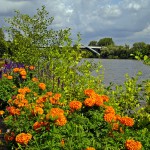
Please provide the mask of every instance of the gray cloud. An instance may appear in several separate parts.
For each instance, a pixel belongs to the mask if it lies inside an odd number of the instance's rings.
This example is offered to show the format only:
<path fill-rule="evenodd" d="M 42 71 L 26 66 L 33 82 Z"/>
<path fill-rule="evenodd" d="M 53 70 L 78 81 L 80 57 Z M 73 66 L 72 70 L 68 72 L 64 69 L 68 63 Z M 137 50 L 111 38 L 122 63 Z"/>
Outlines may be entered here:
<path fill-rule="evenodd" d="M 1 5 L 0 6 L 0 25 L 7 25 L 3 20 L 4 17 L 11 17 L 14 13 L 14 9 L 20 10 L 23 13 L 27 13 L 31 15 L 36 14 L 36 9 L 42 7 L 40 6 L 45 5 L 48 12 L 50 16 L 54 16 L 54 21 L 51 28 L 58 29 L 69 27 L 72 29 L 72 36 L 73 40 L 76 39 L 76 35 L 79 31 L 81 33 L 82 43 L 87 44 L 92 40 L 98 40 L 105 37 L 112 37 L 116 44 L 131 44 L 135 42 L 142 41 L 149 43 L 150 31 L 150 12 L 149 8 L 150 4 L 150 0 L 121 0 L 123 1 L 115 0 L 75 0 L 77 1 L 72 0 L 68 1 L 69 0 L 47 0 L 43 1 L 39 0 L 0 0 Z"/>

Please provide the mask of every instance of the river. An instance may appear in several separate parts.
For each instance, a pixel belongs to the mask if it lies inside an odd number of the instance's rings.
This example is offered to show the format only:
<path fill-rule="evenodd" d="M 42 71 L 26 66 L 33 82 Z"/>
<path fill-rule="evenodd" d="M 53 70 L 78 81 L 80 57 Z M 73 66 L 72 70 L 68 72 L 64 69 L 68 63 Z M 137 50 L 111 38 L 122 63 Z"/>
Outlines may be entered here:
<path fill-rule="evenodd" d="M 92 59 L 87 59 L 85 60 L 92 61 L 97 64 L 99 61 L 103 65 L 104 73 L 104 81 L 103 81 L 105 85 L 109 85 L 110 82 L 117 84 L 123 84 L 126 79 L 125 76 L 125 74 L 127 74 L 131 77 L 135 77 L 138 72 L 141 71 L 142 73 L 143 74 L 139 77 L 139 81 L 146 80 L 146 79 L 150 79 L 150 66 L 143 64 L 143 62 L 141 61 L 125 59 L 100 59 L 90 58 Z M 91 74 L 95 76 L 97 74 L 95 74 L 93 73 Z"/>

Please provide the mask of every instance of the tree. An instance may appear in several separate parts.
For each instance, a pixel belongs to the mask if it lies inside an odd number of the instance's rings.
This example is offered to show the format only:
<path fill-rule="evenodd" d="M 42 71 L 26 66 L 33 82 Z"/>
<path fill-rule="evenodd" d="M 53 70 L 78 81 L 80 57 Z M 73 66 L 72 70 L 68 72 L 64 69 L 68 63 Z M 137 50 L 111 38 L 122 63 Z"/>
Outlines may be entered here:
<path fill-rule="evenodd" d="M 53 83 L 52 91 L 54 90 L 58 90 L 58 86 L 54 86 L 58 84 L 58 78 L 59 80 L 60 90 L 61 88 L 61 84 L 65 83 L 65 90 L 68 94 L 71 93 L 70 90 L 75 90 L 74 85 L 78 82 L 75 80 L 75 75 L 78 76 L 76 68 L 82 57 L 82 53 L 80 51 L 79 46 L 80 38 L 80 34 L 77 34 L 76 48 L 72 48 L 72 39 L 70 38 L 71 34 L 71 28 L 61 29 L 56 31 L 50 28 L 50 26 L 55 18 L 51 17 L 49 18 L 48 13 L 43 5 L 41 9 L 37 9 L 37 12 L 34 16 L 30 16 L 26 14 L 21 14 L 20 11 L 15 11 L 16 15 L 11 18 L 5 20 L 11 25 L 6 28 L 10 38 L 8 43 L 9 47 L 9 53 L 4 56 L 16 62 L 22 63 L 25 65 L 34 65 L 36 69 L 36 76 L 43 82 L 48 82 Z"/>
<path fill-rule="evenodd" d="M 20 11 L 15 11 L 15 16 L 11 18 L 7 18 L 6 21 L 11 25 L 5 29 L 8 32 L 11 43 L 9 41 L 9 45 L 12 56 L 8 56 L 6 57 L 11 57 L 11 59 L 17 61 L 17 62 L 21 62 L 25 64 L 37 64 L 37 62 L 43 58 L 54 57 L 58 57 L 58 52 L 59 54 L 61 49 L 61 51 L 63 50 L 59 47 L 65 45 L 71 45 L 71 39 L 69 38 L 70 34 L 70 28 L 63 29 L 56 31 L 52 29 L 49 29 L 54 19 L 53 16 L 49 18 L 48 13 L 43 5 L 41 9 L 37 9 L 37 14 L 33 15 L 35 16 L 30 16 L 26 14 L 21 14 Z M 34 58 L 33 56 L 34 53 Z"/>
<path fill-rule="evenodd" d="M 149 51 L 149 45 L 144 42 L 137 42 L 135 43 L 134 43 L 132 48 L 131 49 L 132 53 L 138 55 L 139 55 L 139 53 L 144 56 L 145 55 L 149 55 L 150 54 Z"/>
<path fill-rule="evenodd" d="M 7 48 L 5 38 L 4 33 L 1 27 L 0 29 L 0 57 L 4 56 L 3 55 L 7 50 Z"/>
<path fill-rule="evenodd" d="M 97 41 L 89 41 L 91 42 L 87 45 L 90 46 L 97 46 Z"/>
<path fill-rule="evenodd" d="M 99 40 L 97 45 L 100 46 L 104 46 L 115 45 L 115 44 L 112 38 L 104 38 Z"/>
<path fill-rule="evenodd" d="M 141 50 L 146 48 L 146 43 L 142 42 L 137 42 L 133 44 L 133 48 L 134 50 L 143 51 Z"/>

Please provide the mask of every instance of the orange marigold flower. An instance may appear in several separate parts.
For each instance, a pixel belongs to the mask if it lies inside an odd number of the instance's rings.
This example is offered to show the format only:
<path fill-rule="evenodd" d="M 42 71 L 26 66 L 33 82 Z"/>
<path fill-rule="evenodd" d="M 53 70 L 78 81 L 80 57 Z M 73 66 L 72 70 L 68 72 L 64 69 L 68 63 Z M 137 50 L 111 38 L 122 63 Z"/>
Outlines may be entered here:
<path fill-rule="evenodd" d="M 35 122 L 33 125 L 33 129 L 35 130 L 39 130 L 41 127 L 41 122 Z"/>
<path fill-rule="evenodd" d="M 86 150 L 97 150 L 95 148 L 91 147 L 87 147 Z"/>
<path fill-rule="evenodd" d="M 22 100 L 18 103 L 18 107 L 24 107 L 28 106 L 28 100 L 24 99 Z"/>
<path fill-rule="evenodd" d="M 27 92 L 25 93 L 30 93 L 32 91 L 27 87 L 22 88 Z"/>
<path fill-rule="evenodd" d="M 116 130 L 116 132 L 119 128 L 119 124 L 117 123 L 113 123 L 112 126 L 112 130 Z"/>
<path fill-rule="evenodd" d="M 26 76 L 27 74 L 25 70 L 21 70 L 20 73 L 21 76 Z"/>
<path fill-rule="evenodd" d="M 17 135 L 15 139 L 17 143 L 19 143 L 23 145 L 27 145 L 30 140 L 31 140 L 32 136 L 31 134 L 27 133 L 21 133 Z"/>
<path fill-rule="evenodd" d="M 45 112 L 44 111 L 41 107 L 35 106 L 33 110 L 32 109 L 32 114 L 34 115 L 38 114 L 41 115 Z"/>
<path fill-rule="evenodd" d="M 16 73 L 19 72 L 19 68 L 14 68 L 13 71 L 14 72 Z"/>
<path fill-rule="evenodd" d="M 20 115 L 20 110 L 19 109 L 14 107 L 15 106 L 9 106 L 11 107 L 7 107 L 7 109 L 11 115 Z"/>
<path fill-rule="evenodd" d="M 32 79 L 33 82 L 38 82 L 39 81 L 38 78 L 34 77 Z"/>
<path fill-rule="evenodd" d="M 19 88 L 21 89 L 18 89 L 18 93 L 23 94 L 23 96 L 26 92 L 23 88 Z"/>
<path fill-rule="evenodd" d="M 52 96 L 53 93 L 50 91 L 51 92 L 47 92 L 46 95 L 51 96 Z"/>
<path fill-rule="evenodd" d="M 21 76 L 22 79 L 26 79 L 26 76 Z"/>
<path fill-rule="evenodd" d="M 142 149 L 142 145 L 141 142 L 133 140 L 134 139 L 129 139 L 131 140 L 126 140 L 125 145 L 126 149 L 129 150 L 141 150 Z"/>
<path fill-rule="evenodd" d="M 3 74 L 3 77 L 7 77 L 7 74 Z"/>
<path fill-rule="evenodd" d="M 13 101 L 14 105 L 17 105 L 17 107 L 20 102 L 18 99 L 16 99 Z"/>
<path fill-rule="evenodd" d="M 40 131 L 42 126 L 47 126 L 48 124 L 48 122 L 35 122 L 33 126 L 33 129 L 36 131 Z"/>
<path fill-rule="evenodd" d="M 9 75 L 8 74 L 7 79 L 11 80 L 12 78 L 13 80 L 13 76 Z"/>
<path fill-rule="evenodd" d="M 108 114 L 104 114 L 104 120 L 107 122 L 112 122 L 115 118 L 115 114 L 111 113 L 106 113 Z"/>
<path fill-rule="evenodd" d="M 56 118 L 54 117 L 59 117 L 64 115 L 64 110 L 59 108 L 52 108 L 49 113 L 51 116 L 51 117 Z"/>
<path fill-rule="evenodd" d="M 85 106 L 91 107 L 95 105 L 95 99 L 91 98 L 86 98 L 84 102 L 83 102 Z"/>
<path fill-rule="evenodd" d="M 59 126 L 64 126 L 67 122 L 67 120 L 65 116 L 63 114 L 62 116 L 58 116 L 60 117 L 55 120 L 55 124 Z"/>
<path fill-rule="evenodd" d="M 46 89 L 46 85 L 43 83 L 39 83 L 39 85 L 38 85 L 40 89 L 45 90 Z"/>
<path fill-rule="evenodd" d="M 44 106 L 44 104 L 43 103 L 39 103 L 38 105 L 37 103 L 37 106 L 43 108 Z"/>
<path fill-rule="evenodd" d="M 0 110 L 0 116 L 4 114 L 5 112 L 2 110 Z"/>
<path fill-rule="evenodd" d="M 72 110 L 76 110 L 81 109 L 82 105 L 83 104 L 79 101 L 73 100 L 75 101 L 71 101 L 69 104 L 70 109 Z"/>
<path fill-rule="evenodd" d="M 61 96 L 61 94 L 57 93 L 53 96 L 54 99 L 59 100 Z"/>
<path fill-rule="evenodd" d="M 49 98 L 51 99 L 49 99 L 51 104 L 58 104 L 58 100 L 52 97 Z"/>
<path fill-rule="evenodd" d="M 103 100 L 103 102 L 107 102 L 109 99 L 109 97 L 105 95 L 101 95 L 101 96 Z"/>
<path fill-rule="evenodd" d="M 7 102 L 8 104 L 12 104 L 13 102 L 12 98 L 11 100 L 10 98 Z"/>
<path fill-rule="evenodd" d="M 38 103 L 43 103 L 47 101 L 45 100 L 47 100 L 45 96 L 41 97 L 39 97 L 36 101 L 36 103 L 40 104 Z"/>
<path fill-rule="evenodd" d="M 34 70 L 36 68 L 33 66 L 29 66 L 29 68 L 30 70 Z"/>
<path fill-rule="evenodd" d="M 95 93 L 96 92 L 92 89 L 86 89 L 85 91 L 84 89 L 84 94 L 90 97 L 94 95 Z"/>
<path fill-rule="evenodd" d="M 105 109 L 106 107 L 105 114 L 109 113 L 114 114 L 115 114 L 115 111 L 113 107 L 111 106 L 106 106 Z"/>
<path fill-rule="evenodd" d="M 15 133 L 13 132 L 7 132 L 6 134 L 5 132 L 4 138 L 6 142 L 13 141 L 15 138 Z"/>
<path fill-rule="evenodd" d="M 95 100 L 95 106 L 103 106 L 103 100 L 101 96 L 97 94 L 96 94 L 92 96 Z"/>
<path fill-rule="evenodd" d="M 49 120 L 51 116 L 51 114 L 49 113 L 47 114 L 46 115 L 46 120 Z"/>
<path fill-rule="evenodd" d="M 121 116 L 116 114 L 115 117 L 116 117 L 116 121 L 120 121 L 121 117 Z"/>
<path fill-rule="evenodd" d="M 23 94 L 17 94 L 16 98 L 19 100 L 21 100 L 25 98 L 25 95 Z"/>
<path fill-rule="evenodd" d="M 19 68 L 19 72 L 24 71 L 26 70 L 23 68 Z"/>
<path fill-rule="evenodd" d="M 124 125 L 132 127 L 134 125 L 134 121 L 133 118 L 127 117 L 121 117 L 121 119 L 119 120 L 121 124 L 125 124 Z"/>

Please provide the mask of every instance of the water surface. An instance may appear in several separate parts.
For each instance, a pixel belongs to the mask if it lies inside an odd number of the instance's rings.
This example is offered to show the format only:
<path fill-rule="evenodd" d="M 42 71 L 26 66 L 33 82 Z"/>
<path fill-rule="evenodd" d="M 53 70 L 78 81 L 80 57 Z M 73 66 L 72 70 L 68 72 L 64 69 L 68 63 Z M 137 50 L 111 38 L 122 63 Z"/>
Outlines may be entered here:
<path fill-rule="evenodd" d="M 118 84 L 124 84 L 122 83 L 126 80 L 125 75 L 126 74 L 127 74 L 131 77 L 135 77 L 138 72 L 141 71 L 142 73 L 142 74 L 139 78 L 139 82 L 143 80 L 150 79 L 150 66 L 144 64 L 142 63 L 144 62 L 135 60 L 121 59 L 97 59 L 93 58 L 95 59 L 87 59 L 85 60 L 93 61 L 95 63 L 101 62 L 102 66 L 103 64 L 104 72 L 104 83 L 107 85 L 111 82 Z M 97 74 L 92 74 L 95 75 Z"/>

